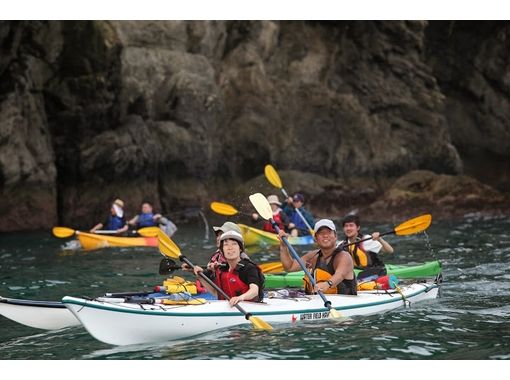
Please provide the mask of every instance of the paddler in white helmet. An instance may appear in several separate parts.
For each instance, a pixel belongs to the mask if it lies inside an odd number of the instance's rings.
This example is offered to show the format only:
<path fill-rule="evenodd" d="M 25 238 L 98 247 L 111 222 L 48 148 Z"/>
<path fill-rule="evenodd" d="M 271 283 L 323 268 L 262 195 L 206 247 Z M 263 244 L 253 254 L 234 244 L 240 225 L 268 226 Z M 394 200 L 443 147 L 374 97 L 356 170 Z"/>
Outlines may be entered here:
<path fill-rule="evenodd" d="M 194 272 L 197 277 L 201 271 L 213 281 L 231 298 L 229 302 L 231 306 L 243 301 L 261 302 L 263 298 L 263 291 L 264 277 L 257 265 L 247 258 L 242 258 L 241 255 L 244 251 L 244 243 L 242 235 L 238 232 L 234 231 L 228 231 L 221 234 L 219 241 L 219 249 L 227 264 L 216 266 L 214 270 L 208 269 L 204 271 L 201 267 L 195 266 Z M 202 284 L 208 291 L 220 299 L 224 298 L 215 291 L 216 290 L 204 281 Z"/>
<path fill-rule="evenodd" d="M 217 249 L 215 253 L 211 257 L 207 265 L 207 269 L 213 271 L 217 266 L 225 264 L 226 260 L 223 254 L 220 249 L 220 238 L 223 233 L 230 231 L 234 231 L 241 235 L 241 230 L 237 224 L 228 220 L 227 222 L 224 222 L 222 226 L 212 226 L 216 237 L 216 245 Z M 181 266 L 182 269 L 186 271 L 191 271 L 191 268 L 187 264 L 183 263 Z M 249 256 L 243 250 L 241 253 L 241 258 L 249 260 Z"/>

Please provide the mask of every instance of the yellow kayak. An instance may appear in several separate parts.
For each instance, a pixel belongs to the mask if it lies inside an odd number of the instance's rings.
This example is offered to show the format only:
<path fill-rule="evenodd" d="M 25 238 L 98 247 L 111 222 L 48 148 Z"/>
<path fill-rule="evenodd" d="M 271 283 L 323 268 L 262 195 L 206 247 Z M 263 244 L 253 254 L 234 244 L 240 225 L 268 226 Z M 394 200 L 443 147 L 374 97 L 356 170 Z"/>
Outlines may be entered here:
<path fill-rule="evenodd" d="M 76 233 L 81 245 L 84 250 L 91 250 L 109 247 L 120 247 L 145 246 L 158 247 L 158 242 L 157 237 L 132 237 L 112 236 L 81 232 Z"/>
<path fill-rule="evenodd" d="M 259 245 L 263 246 L 278 245 L 280 242 L 276 234 L 265 231 L 242 224 L 238 224 L 241 230 L 242 236 L 243 234 L 244 244 L 247 246 Z M 309 245 L 314 244 L 313 236 L 307 235 L 309 236 L 293 237 L 288 237 L 290 244 L 295 245 Z"/>

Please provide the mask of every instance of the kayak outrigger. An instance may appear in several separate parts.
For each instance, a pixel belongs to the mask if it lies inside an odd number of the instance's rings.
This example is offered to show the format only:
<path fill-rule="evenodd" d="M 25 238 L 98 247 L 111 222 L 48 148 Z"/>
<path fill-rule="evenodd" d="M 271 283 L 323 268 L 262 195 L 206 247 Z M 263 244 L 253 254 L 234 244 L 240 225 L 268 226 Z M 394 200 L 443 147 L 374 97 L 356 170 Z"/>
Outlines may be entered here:
<path fill-rule="evenodd" d="M 138 304 L 119 302 L 106 299 L 94 300 L 65 296 L 62 301 L 93 337 L 102 342 L 114 345 L 125 345 L 160 342 L 186 338 L 216 330 L 234 326 L 250 324 L 243 313 L 229 306 L 228 301 L 204 301 L 191 305 Z M 357 296 L 337 295 L 328 295 L 332 307 L 346 317 L 370 315 L 389 311 L 421 301 L 437 298 L 440 283 L 435 282 L 415 283 L 401 286 L 398 290 L 382 291 L 377 290 L 359 292 Z M 262 303 L 242 302 L 243 308 L 251 315 L 270 323 L 289 323 L 327 318 L 330 312 L 317 294 L 287 298 L 269 298 Z"/>

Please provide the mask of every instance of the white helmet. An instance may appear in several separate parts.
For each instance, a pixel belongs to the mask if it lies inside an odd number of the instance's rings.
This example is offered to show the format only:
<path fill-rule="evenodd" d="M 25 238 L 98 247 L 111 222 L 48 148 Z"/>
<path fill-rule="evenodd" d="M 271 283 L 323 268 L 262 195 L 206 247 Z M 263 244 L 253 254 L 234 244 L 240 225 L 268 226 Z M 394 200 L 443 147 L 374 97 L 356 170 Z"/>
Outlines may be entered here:
<path fill-rule="evenodd" d="M 241 249 L 241 251 L 244 251 L 244 242 L 243 238 L 241 234 L 235 231 L 226 231 L 228 232 L 224 232 L 220 237 L 220 244 L 225 240 L 230 239 L 234 240 L 240 243 Z"/>

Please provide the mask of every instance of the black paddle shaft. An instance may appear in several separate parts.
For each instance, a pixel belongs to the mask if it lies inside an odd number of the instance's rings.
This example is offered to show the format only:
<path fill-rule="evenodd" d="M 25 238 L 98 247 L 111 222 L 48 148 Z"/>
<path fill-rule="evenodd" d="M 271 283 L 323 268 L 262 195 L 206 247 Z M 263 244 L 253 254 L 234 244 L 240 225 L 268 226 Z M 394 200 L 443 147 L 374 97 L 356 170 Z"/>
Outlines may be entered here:
<path fill-rule="evenodd" d="M 203 279 L 227 300 L 230 300 L 230 297 L 217 285 L 209 278 L 202 272 L 201 273 L 200 271 L 199 276 Z M 249 319 L 252 315 L 252 314 L 243 309 L 239 304 L 236 304 L 235 307 L 244 314 L 246 319 L 249 320 Z M 180 261 L 181 261 L 185 263 L 193 269 L 194 269 L 195 265 L 183 255 L 179 256 Z"/>

